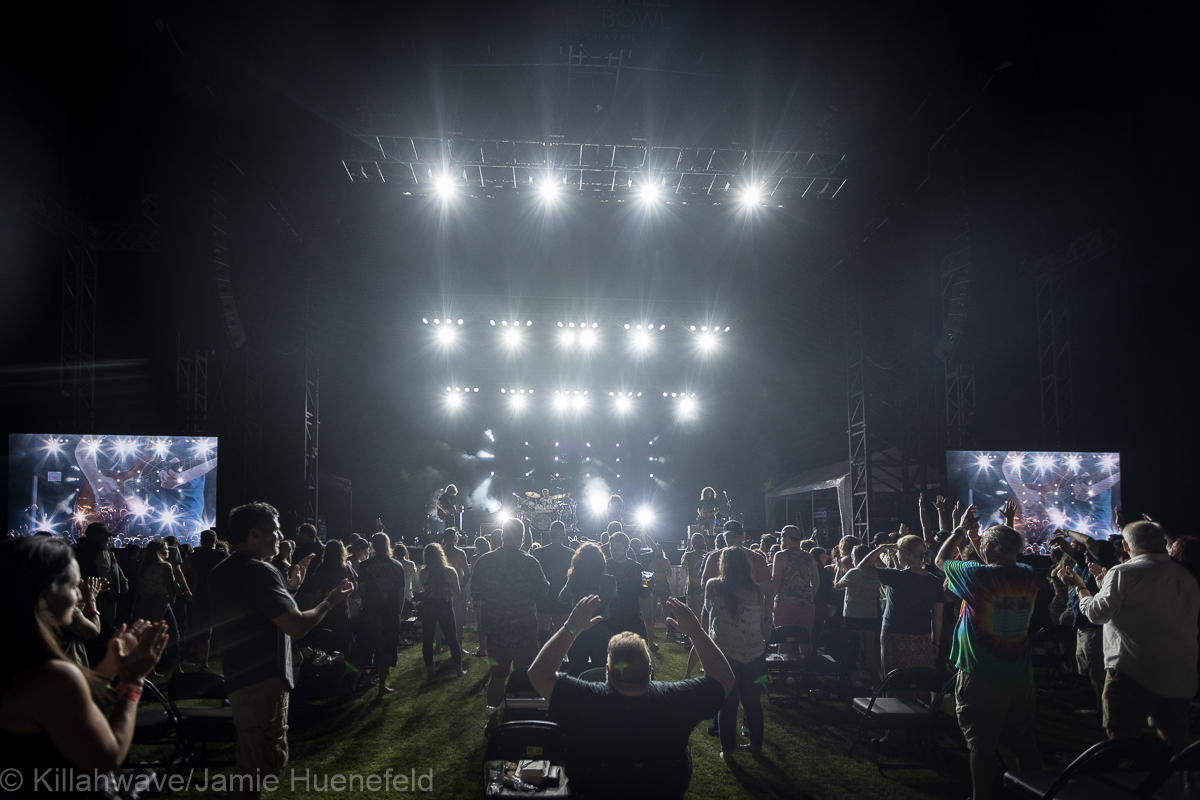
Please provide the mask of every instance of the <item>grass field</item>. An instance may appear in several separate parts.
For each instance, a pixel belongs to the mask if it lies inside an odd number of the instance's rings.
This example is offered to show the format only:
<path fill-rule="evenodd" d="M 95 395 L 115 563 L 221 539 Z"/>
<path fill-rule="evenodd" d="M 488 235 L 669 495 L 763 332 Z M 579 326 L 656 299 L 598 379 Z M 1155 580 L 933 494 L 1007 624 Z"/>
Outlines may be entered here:
<path fill-rule="evenodd" d="M 398 691 L 378 701 L 373 687 L 344 703 L 331 700 L 314 703 L 293 702 L 290 718 L 290 761 L 277 790 L 268 796 L 296 798 L 379 796 L 381 791 L 350 791 L 318 790 L 325 776 L 385 774 L 433 773 L 433 791 L 425 796 L 472 799 L 483 795 L 482 760 L 485 747 L 484 722 L 486 667 L 482 659 L 468 657 L 468 676 L 455 679 L 446 671 L 427 684 L 419 646 L 404 648 L 388 683 Z M 728 798 L 889 798 L 961 798 L 970 796 L 965 754 L 960 745 L 939 759 L 943 772 L 926 769 L 890 771 L 882 778 L 861 746 L 852 759 L 845 755 L 857 725 L 849 705 L 835 700 L 804 701 L 797 706 L 781 707 L 765 705 L 766 723 L 764 758 L 757 760 L 742 752 L 732 769 L 718 759 L 718 742 L 699 725 L 692 737 L 694 776 L 687 796 L 696 800 L 724 800 Z M 1038 700 L 1038 741 L 1048 768 L 1103 738 L 1097 718 L 1074 715 L 1073 711 L 1088 699 L 1082 691 L 1060 689 Z M 683 678 L 687 653 L 679 644 L 663 643 L 655 657 L 655 676 L 669 681 Z M 201 797 L 212 795 L 197 790 L 204 773 L 192 775 L 192 791 L 176 792 L 174 796 Z M 468 628 L 465 651 L 476 649 L 475 634 Z M 230 757 L 228 750 L 213 748 L 211 757 Z M 147 748 L 134 748 L 134 759 L 148 756 Z"/>

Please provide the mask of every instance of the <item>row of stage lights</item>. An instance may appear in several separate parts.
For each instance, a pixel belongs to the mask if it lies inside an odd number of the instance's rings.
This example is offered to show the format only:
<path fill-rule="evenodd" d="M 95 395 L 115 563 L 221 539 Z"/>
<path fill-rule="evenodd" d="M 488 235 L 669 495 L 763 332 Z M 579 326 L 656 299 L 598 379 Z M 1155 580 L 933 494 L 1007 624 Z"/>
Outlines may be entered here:
<path fill-rule="evenodd" d="M 567 322 L 557 321 L 561 346 L 568 347 L 577 343 L 586 350 L 599 343 L 599 322 Z M 638 350 L 648 350 L 653 342 L 653 334 L 666 331 L 667 324 L 641 323 L 625 323 L 622 328 L 628 332 L 630 344 Z M 717 348 L 719 334 L 730 332 L 731 326 L 690 325 L 688 329 L 696 338 L 696 342 L 701 350 L 707 351 Z M 510 323 L 506 320 L 498 321 L 489 319 L 490 326 L 501 328 L 504 343 L 513 349 L 520 345 L 523 337 L 522 329 L 533 326 L 532 320 L 528 320 L 523 324 L 518 321 Z M 446 346 L 453 344 L 458 336 L 458 328 L 464 325 L 463 319 L 456 320 L 435 318 L 431 321 L 435 327 L 437 340 Z M 430 318 L 421 318 L 424 324 L 430 325 Z"/>
<path fill-rule="evenodd" d="M 123 457 L 137 454 L 143 450 L 160 458 L 164 458 L 170 453 L 171 441 L 165 438 L 149 438 L 145 444 L 141 443 L 138 438 L 120 437 L 112 441 L 110 447 L 112 454 Z M 191 444 L 193 452 L 197 455 L 205 456 L 211 454 L 216 447 L 216 441 L 211 438 L 186 439 Z M 48 454 L 62 454 L 64 446 L 68 444 L 68 440 L 51 438 L 44 441 L 43 448 Z M 88 455 L 96 455 L 104 444 L 101 438 L 86 438 L 82 443 Z"/>
<path fill-rule="evenodd" d="M 648 180 L 634 187 L 631 179 L 630 186 L 637 201 L 645 207 L 654 207 L 668 201 L 668 190 L 663 177 L 658 183 Z M 770 198 L 765 186 L 746 186 L 734 193 L 735 205 L 748 212 L 758 208 L 773 206 L 782 209 L 782 204 L 768 202 Z M 569 191 L 565 178 L 556 180 L 554 176 L 547 175 L 533 183 L 534 192 L 544 204 L 554 205 Z M 450 172 L 431 176 L 435 195 L 445 203 L 450 203 L 467 189 L 466 183 L 457 179 Z"/>
<path fill-rule="evenodd" d="M 552 409 L 559 412 L 573 411 L 580 412 L 586 410 L 589 402 L 589 390 L 555 390 L 549 402 Z M 662 392 L 663 398 L 674 398 L 677 415 L 682 419 L 692 419 L 697 415 L 698 407 L 695 393 L 679 392 Z M 446 386 L 446 405 L 452 412 L 465 407 L 467 395 L 480 393 L 479 387 L 454 387 Z M 506 396 L 513 411 L 518 413 L 532 404 L 534 389 L 503 389 L 499 391 Z M 637 398 L 642 398 L 643 392 L 611 392 L 607 393 L 612 400 L 612 406 L 618 412 L 623 413 L 631 411 Z"/>

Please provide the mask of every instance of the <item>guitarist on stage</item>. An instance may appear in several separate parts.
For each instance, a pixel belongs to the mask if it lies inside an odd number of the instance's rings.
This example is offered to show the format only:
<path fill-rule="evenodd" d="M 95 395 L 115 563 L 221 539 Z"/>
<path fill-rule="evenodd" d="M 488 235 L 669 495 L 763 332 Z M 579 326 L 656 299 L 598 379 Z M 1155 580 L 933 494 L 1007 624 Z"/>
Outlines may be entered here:
<path fill-rule="evenodd" d="M 461 509 L 456 504 L 458 494 L 458 490 L 454 483 L 446 486 L 444 491 L 436 500 L 438 518 L 443 524 L 443 531 L 448 523 L 451 527 L 456 527 L 456 519 L 458 514 Z"/>
<path fill-rule="evenodd" d="M 721 506 L 716 497 L 716 490 L 712 487 L 704 487 L 697 510 L 697 521 L 702 527 L 707 540 L 715 536 L 715 521 Z"/>

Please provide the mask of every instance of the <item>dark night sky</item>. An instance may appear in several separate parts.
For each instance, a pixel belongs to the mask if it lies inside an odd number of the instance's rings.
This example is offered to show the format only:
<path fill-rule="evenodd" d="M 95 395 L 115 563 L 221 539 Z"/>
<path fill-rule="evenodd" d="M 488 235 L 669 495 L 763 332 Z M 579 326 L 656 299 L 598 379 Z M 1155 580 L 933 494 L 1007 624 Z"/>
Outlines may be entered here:
<path fill-rule="evenodd" d="M 454 454 L 479 450 L 483 428 L 496 430 L 498 453 L 528 439 L 659 440 L 670 454 L 655 501 L 673 521 L 706 483 L 723 485 L 758 525 L 762 491 L 801 470 L 846 458 L 842 285 L 848 270 L 864 271 L 871 336 L 881 351 L 929 357 L 940 326 L 937 276 L 942 202 L 933 183 L 920 191 L 931 143 L 962 113 L 975 259 L 971 320 L 964 346 L 978 372 L 978 447 L 1050 450 L 1040 426 L 1032 282 L 1018 271 L 1022 257 L 1049 252 L 1102 225 L 1117 231 L 1120 247 L 1078 271 L 1071 282 L 1077 449 L 1122 452 L 1126 508 L 1180 518 L 1188 479 L 1171 455 L 1196 442 L 1185 387 L 1193 384 L 1184 288 L 1196 262 L 1185 235 L 1191 227 L 1189 26 L 1133 7 L 1091 7 L 1078 18 L 1019 3 L 965 12 L 960 3 L 914 11 L 889 5 L 647 2 L 537 2 L 488 5 L 303 3 L 235 4 L 141 3 L 114 15 L 98 9 L 34 19 L 3 56 L 0 180 L 0 349 L 8 431 L 49 430 L 57 425 L 54 373 L 34 369 L 58 362 L 60 248 L 14 207 L 17 191 L 37 189 L 88 221 L 140 222 L 142 194 L 160 198 L 160 252 L 102 256 L 98 360 L 142 363 L 100 370 L 97 431 L 170 433 L 175 427 L 174 343 L 215 349 L 213 431 L 235 457 L 237 370 L 220 327 L 208 256 L 208 201 L 215 141 L 246 176 L 230 180 L 232 274 L 246 331 L 267 360 L 265 475 L 252 489 L 290 513 L 300 500 L 303 304 L 306 275 L 314 276 L 322 334 L 322 466 L 355 482 L 354 525 L 362 531 L 376 515 L 412 526 L 436 481 L 474 482 L 488 470 Z M 626 429 L 596 422 L 574 430 L 511 422 L 498 409 L 447 422 L 434 395 L 449 367 L 427 349 L 424 293 L 635 299 L 656 310 L 682 300 L 716 305 L 738 321 L 731 346 L 711 370 L 663 358 L 642 377 L 691 380 L 705 400 L 699 424 L 680 428 L 667 416 L 643 418 Z M 550 133 L 601 142 L 641 135 L 681 144 L 747 142 L 758 148 L 809 148 L 847 153 L 851 180 L 835 201 L 796 201 L 752 219 L 722 210 L 671 206 L 647 220 L 627 206 L 578 201 L 549 216 L 520 203 L 467 203 L 443 217 L 432 202 L 385 187 L 350 184 L 340 163 L 345 136 L 369 130 L 539 139 Z M 620 88 L 578 76 L 568 91 L 563 68 L 512 66 L 583 41 L 590 51 L 633 49 L 633 63 L 676 72 L 625 72 Z M 489 359 L 478 353 L 455 364 L 459 373 L 489 374 Z M 242 500 L 231 468 L 223 468 L 221 504 Z M 328 512 L 348 527 L 342 499 L 326 495 Z"/>

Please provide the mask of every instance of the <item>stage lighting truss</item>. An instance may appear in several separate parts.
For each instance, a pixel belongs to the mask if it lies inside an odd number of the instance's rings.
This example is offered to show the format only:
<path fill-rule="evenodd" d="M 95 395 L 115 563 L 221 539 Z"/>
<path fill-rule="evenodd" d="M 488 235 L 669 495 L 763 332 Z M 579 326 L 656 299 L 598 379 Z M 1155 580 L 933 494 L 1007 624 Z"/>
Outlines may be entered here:
<path fill-rule="evenodd" d="M 804 151 L 756 151 L 738 147 L 710 148 L 660 146 L 647 144 L 571 143 L 556 139 L 539 141 L 363 135 L 349 139 L 343 166 L 352 183 L 392 183 L 412 194 L 440 196 L 466 195 L 495 198 L 507 192 L 530 193 L 549 199 L 569 192 L 618 201 L 637 198 L 667 202 L 777 206 L 790 199 L 835 197 L 848 179 L 845 155 Z"/>

